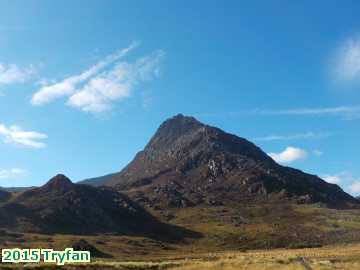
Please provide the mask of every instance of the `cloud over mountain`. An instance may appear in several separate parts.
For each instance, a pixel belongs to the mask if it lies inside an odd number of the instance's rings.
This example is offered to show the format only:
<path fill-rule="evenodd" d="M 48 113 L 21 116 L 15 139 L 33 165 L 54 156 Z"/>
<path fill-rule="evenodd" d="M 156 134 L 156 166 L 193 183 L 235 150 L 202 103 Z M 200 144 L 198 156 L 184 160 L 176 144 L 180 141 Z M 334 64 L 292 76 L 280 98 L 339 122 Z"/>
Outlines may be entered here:
<path fill-rule="evenodd" d="M 322 177 L 326 182 L 334 184 L 339 184 L 342 180 L 341 176 L 339 175 L 325 175 Z"/>
<path fill-rule="evenodd" d="M 276 162 L 281 163 L 287 164 L 290 163 L 297 161 L 306 159 L 308 155 L 306 151 L 300 148 L 289 146 L 283 151 L 278 153 L 269 153 L 268 155 L 273 158 Z"/>

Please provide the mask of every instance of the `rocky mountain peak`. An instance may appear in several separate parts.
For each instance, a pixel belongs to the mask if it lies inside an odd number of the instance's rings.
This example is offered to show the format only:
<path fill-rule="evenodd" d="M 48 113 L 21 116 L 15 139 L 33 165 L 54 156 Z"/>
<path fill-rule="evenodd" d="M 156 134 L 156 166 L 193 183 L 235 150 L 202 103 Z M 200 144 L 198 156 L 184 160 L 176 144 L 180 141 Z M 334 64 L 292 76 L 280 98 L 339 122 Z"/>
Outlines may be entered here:
<path fill-rule="evenodd" d="M 178 114 L 164 121 L 161 125 L 159 129 L 159 130 L 169 128 L 169 129 L 174 128 L 178 128 L 177 132 L 182 131 L 178 129 L 185 129 L 183 128 L 189 129 L 190 127 L 190 129 L 195 127 L 196 128 L 200 126 L 205 126 L 195 118 L 191 116 L 185 116 L 182 114 Z M 183 130 L 186 131 L 188 130 Z"/>
<path fill-rule="evenodd" d="M 72 188 L 74 185 L 69 178 L 62 174 L 58 174 L 49 180 L 43 187 L 43 189 L 49 190 L 66 191 Z"/>
<path fill-rule="evenodd" d="M 171 160 L 178 162 L 181 160 L 197 160 L 202 159 L 202 162 L 207 163 L 211 157 L 221 154 L 223 155 L 230 154 L 240 155 L 257 161 L 275 164 L 271 158 L 266 155 L 262 150 L 252 143 L 247 140 L 225 132 L 218 128 L 203 124 L 193 117 L 186 116 L 179 114 L 162 123 L 147 145 L 142 153 L 145 159 L 156 161 Z"/>
<path fill-rule="evenodd" d="M 193 117 L 186 116 L 179 114 L 162 123 L 148 144 L 146 148 L 148 149 L 161 148 L 168 146 L 182 136 L 185 136 L 192 133 L 201 128 L 206 126 L 198 121 Z"/>
<path fill-rule="evenodd" d="M 248 140 L 226 132 L 218 128 L 203 124 L 194 118 L 179 114 L 163 122 L 144 149 L 137 154 L 133 160 L 121 172 L 113 174 L 104 185 L 114 186 L 120 190 L 131 190 L 138 189 L 140 193 L 145 190 L 151 198 L 151 192 L 156 199 L 144 198 L 140 200 L 152 200 L 151 204 L 166 205 L 196 205 L 200 203 L 222 204 L 253 200 L 266 200 L 270 196 L 308 203 L 321 202 L 331 205 L 343 205 L 357 202 L 354 198 L 342 191 L 338 186 L 329 184 L 316 176 L 307 174 L 298 170 L 281 166 L 268 156 L 264 151 Z"/>

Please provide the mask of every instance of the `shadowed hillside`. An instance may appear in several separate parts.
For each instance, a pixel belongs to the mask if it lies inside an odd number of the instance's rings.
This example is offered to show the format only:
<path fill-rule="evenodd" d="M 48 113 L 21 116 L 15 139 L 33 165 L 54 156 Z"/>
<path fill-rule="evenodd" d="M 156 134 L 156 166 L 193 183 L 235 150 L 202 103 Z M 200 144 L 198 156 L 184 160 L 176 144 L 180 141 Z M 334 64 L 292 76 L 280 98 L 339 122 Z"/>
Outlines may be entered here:
<path fill-rule="evenodd" d="M 170 240 L 180 239 L 186 236 L 195 236 L 190 231 L 170 225 L 167 225 L 160 222 L 146 211 L 124 195 L 106 187 L 98 188 L 85 185 L 73 184 L 65 175 L 57 175 L 43 186 L 26 191 L 16 196 L 4 204 L 0 208 L 0 226 L 6 228 L 23 232 L 56 233 L 90 234 L 99 233 L 114 233 L 122 235 L 146 235 L 150 237 L 161 238 Z"/>

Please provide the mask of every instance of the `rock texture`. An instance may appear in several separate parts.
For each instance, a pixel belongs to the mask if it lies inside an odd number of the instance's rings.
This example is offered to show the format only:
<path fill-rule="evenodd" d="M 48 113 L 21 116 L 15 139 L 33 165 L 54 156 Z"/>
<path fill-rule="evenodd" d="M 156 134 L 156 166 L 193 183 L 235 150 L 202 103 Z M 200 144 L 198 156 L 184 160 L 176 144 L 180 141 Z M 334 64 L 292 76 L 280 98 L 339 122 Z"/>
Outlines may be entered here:
<path fill-rule="evenodd" d="M 124 195 L 117 192 L 109 188 L 95 188 L 90 186 L 73 184 L 66 176 L 60 174 L 54 177 L 42 187 L 23 192 L 8 202 L 0 206 L 0 227 L 13 229 L 24 232 L 59 233 L 67 233 L 86 234 L 111 232 L 130 235 L 145 234 L 161 227 L 161 224 L 143 209 Z"/>
<path fill-rule="evenodd" d="M 327 183 L 318 177 L 295 169 L 279 165 L 255 145 L 247 140 L 225 132 L 217 128 L 203 124 L 192 117 L 187 117 L 180 114 L 165 121 L 159 128 L 144 149 L 136 155 L 132 162 L 120 172 L 112 175 L 104 184 L 126 192 L 138 201 L 152 207 L 185 207 L 202 204 L 218 205 L 259 200 L 269 200 L 280 199 L 289 200 L 299 203 L 323 203 L 333 207 L 343 207 L 358 203 L 355 199 L 343 191 L 336 185 Z"/>

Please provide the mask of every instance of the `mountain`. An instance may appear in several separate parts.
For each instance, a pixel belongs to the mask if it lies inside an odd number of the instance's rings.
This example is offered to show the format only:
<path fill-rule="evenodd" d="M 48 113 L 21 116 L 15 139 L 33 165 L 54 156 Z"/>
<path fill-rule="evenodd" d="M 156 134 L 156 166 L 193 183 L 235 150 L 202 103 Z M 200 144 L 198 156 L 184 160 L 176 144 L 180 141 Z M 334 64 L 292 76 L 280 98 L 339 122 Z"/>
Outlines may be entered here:
<path fill-rule="evenodd" d="M 1 189 L 8 192 L 21 192 L 35 188 L 36 188 L 35 186 L 31 186 L 29 187 L 1 187 L 0 189 Z"/>
<path fill-rule="evenodd" d="M 23 238 L 28 242 L 34 241 L 33 233 L 47 234 L 45 238 L 59 238 L 67 240 L 67 245 L 81 249 L 91 249 L 100 256 L 113 256 L 117 254 L 156 254 L 165 255 L 166 249 L 170 252 L 195 250 L 204 253 L 221 250 L 313 247 L 337 243 L 350 243 L 360 240 L 360 202 L 343 191 L 336 185 L 327 183 L 318 177 L 278 164 L 258 147 L 247 140 L 202 123 L 191 117 L 177 115 L 162 124 L 148 143 L 121 172 L 116 173 L 74 184 L 64 175 L 56 175 L 44 185 L 27 191 L 10 193 L 0 190 L 0 244 L 10 242 L 16 247 Z M 45 240 L 44 246 L 62 248 L 65 242 Z M 97 187 L 89 185 L 103 183 Z M 79 242 L 79 234 L 84 241 Z"/>
<path fill-rule="evenodd" d="M 103 233 L 109 232 L 128 235 L 150 235 L 155 234 L 160 231 L 167 232 L 171 230 L 176 233 L 175 228 L 171 228 L 167 225 L 162 224 L 143 209 L 124 195 L 106 187 L 101 188 L 97 188 L 85 185 L 80 185 L 72 183 L 66 176 L 59 174 L 47 182 L 44 186 L 26 191 L 16 196 L 4 204 L 0 205 L 0 227 L 23 232 L 56 233 L 82 234 Z"/>
<path fill-rule="evenodd" d="M 279 165 L 258 147 L 247 140 L 225 132 L 215 127 L 206 125 L 193 118 L 179 114 L 165 121 L 158 129 L 149 142 L 121 172 L 113 174 L 105 183 L 105 185 L 114 187 L 118 190 L 126 192 L 137 201 L 152 207 L 162 208 L 173 207 L 185 207 L 203 204 L 210 205 L 227 205 L 239 203 L 247 203 L 259 201 L 284 200 L 299 203 L 322 203 L 332 207 L 344 207 L 357 204 L 357 200 L 341 190 L 337 185 L 328 183 L 314 175 L 307 174 L 299 170 Z"/>
<path fill-rule="evenodd" d="M 85 179 L 81 181 L 77 182 L 77 184 L 81 184 L 93 186 L 97 187 L 101 186 L 107 181 L 113 177 L 113 174 L 109 174 L 102 176 L 93 178 Z"/>

